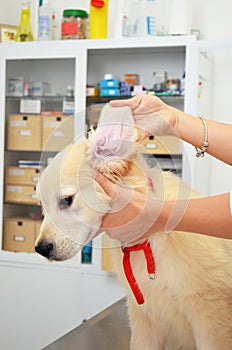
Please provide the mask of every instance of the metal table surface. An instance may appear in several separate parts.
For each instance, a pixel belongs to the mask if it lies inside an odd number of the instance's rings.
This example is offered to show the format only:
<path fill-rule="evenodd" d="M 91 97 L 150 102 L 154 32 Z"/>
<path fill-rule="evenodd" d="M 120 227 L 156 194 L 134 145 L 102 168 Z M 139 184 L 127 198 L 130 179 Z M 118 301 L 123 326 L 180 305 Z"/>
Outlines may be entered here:
<path fill-rule="evenodd" d="M 43 349 L 44 350 L 116 350 L 129 350 L 130 332 L 125 299 L 122 299 L 116 303 L 92 318 L 88 320 L 78 327 Z"/>

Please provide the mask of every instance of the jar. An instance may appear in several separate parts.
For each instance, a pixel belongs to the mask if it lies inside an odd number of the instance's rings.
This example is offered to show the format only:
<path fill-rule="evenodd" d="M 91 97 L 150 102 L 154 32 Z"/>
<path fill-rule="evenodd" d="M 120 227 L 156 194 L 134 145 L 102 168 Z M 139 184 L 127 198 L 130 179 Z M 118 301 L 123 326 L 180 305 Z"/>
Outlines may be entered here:
<path fill-rule="evenodd" d="M 63 18 L 61 32 L 61 36 L 62 40 L 73 39 L 83 39 L 87 38 L 87 26 L 88 14 L 86 11 L 78 9 L 68 9 L 63 11 Z"/>

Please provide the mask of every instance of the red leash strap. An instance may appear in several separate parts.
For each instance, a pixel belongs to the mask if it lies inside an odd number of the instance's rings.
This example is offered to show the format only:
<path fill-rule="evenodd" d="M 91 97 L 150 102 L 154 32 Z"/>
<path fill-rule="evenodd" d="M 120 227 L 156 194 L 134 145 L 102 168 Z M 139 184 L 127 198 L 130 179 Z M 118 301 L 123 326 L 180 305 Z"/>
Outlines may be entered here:
<path fill-rule="evenodd" d="M 144 298 L 142 293 L 138 285 L 133 273 L 130 261 L 130 253 L 134 251 L 143 250 L 144 254 L 146 258 L 147 266 L 147 270 L 151 279 L 155 279 L 155 269 L 156 271 L 155 263 L 149 242 L 147 241 L 146 241 L 142 243 L 131 247 L 124 247 L 123 250 L 124 255 L 123 258 L 123 266 L 125 275 L 133 293 L 137 301 L 140 305 L 144 303 Z"/>

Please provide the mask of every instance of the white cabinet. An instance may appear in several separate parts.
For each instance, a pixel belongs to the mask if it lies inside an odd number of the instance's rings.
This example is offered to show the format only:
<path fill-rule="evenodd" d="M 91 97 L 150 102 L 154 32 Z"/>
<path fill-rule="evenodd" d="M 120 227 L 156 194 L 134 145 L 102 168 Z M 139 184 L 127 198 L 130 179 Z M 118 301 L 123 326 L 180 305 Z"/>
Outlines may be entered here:
<path fill-rule="evenodd" d="M 0 102 L 1 124 L 1 149 L 0 178 L 1 182 L 0 197 L 0 210 L 3 217 L 15 215 L 21 215 L 36 209 L 26 205 L 15 205 L 4 202 L 4 169 L 6 165 L 14 165 L 18 159 L 33 160 L 38 160 L 42 158 L 46 162 L 48 157 L 52 155 L 48 152 L 42 152 L 14 151 L 6 149 L 6 129 L 8 114 L 19 112 L 20 98 L 14 97 L 8 97 L 8 80 L 12 77 L 23 77 L 24 81 L 42 81 L 50 83 L 51 87 L 50 97 L 41 98 L 42 109 L 60 110 L 67 93 L 67 87 L 70 85 L 74 86 L 75 94 L 75 106 L 74 135 L 76 142 L 80 141 L 86 127 L 86 99 L 85 92 L 86 84 L 95 84 L 103 78 L 105 73 L 112 73 L 122 81 L 125 73 L 137 73 L 140 78 L 140 84 L 148 88 L 153 87 L 153 72 L 167 71 L 169 78 L 180 78 L 185 70 L 186 74 L 186 87 L 185 96 L 181 97 L 164 98 L 166 102 L 193 114 L 197 114 L 197 102 L 198 72 L 195 67 L 199 56 L 195 38 L 191 36 L 187 37 L 181 37 L 132 38 L 113 40 L 86 40 L 74 41 L 21 43 L 15 44 L 1 44 L 0 58 L 1 92 Z M 194 185 L 194 163 L 191 159 L 193 150 L 190 145 L 182 145 L 182 172 L 184 180 Z M 0 256 L 2 260 L 40 264 L 47 264 L 45 260 L 34 254 L 16 253 L 0 250 Z M 75 259 L 74 266 L 80 266 L 80 255 Z M 73 262 L 62 263 L 63 266 L 73 266 Z"/>

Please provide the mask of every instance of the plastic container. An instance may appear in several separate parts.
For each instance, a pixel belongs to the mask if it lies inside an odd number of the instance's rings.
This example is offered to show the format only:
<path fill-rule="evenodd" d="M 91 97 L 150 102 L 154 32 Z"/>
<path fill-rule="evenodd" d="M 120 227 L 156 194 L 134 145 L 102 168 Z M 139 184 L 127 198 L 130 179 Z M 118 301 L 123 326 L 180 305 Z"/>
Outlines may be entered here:
<path fill-rule="evenodd" d="M 51 40 L 52 38 L 52 12 L 50 2 L 50 0 L 40 0 L 39 6 L 38 31 L 38 40 L 42 40 L 40 41 L 47 40 Z"/>
<path fill-rule="evenodd" d="M 67 9 L 63 11 L 63 19 L 61 29 L 61 40 L 78 39 L 85 39 L 87 38 L 88 26 L 88 14 L 86 11 L 78 9 Z"/>
<path fill-rule="evenodd" d="M 91 0 L 90 9 L 90 39 L 96 39 L 107 38 L 107 34 L 108 14 L 108 0 Z"/>

